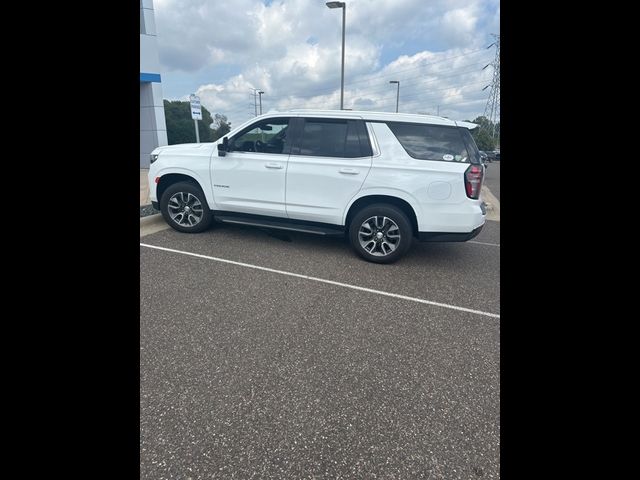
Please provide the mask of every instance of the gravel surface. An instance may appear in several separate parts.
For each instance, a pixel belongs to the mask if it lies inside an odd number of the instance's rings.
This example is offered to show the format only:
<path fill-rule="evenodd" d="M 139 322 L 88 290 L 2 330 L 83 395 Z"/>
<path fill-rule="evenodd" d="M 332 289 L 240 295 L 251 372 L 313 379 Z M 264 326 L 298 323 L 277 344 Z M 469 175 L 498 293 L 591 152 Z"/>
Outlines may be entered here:
<path fill-rule="evenodd" d="M 151 205 L 145 205 L 140 207 L 140 217 L 143 217 L 155 214 L 160 213 L 159 210 L 154 209 Z"/>

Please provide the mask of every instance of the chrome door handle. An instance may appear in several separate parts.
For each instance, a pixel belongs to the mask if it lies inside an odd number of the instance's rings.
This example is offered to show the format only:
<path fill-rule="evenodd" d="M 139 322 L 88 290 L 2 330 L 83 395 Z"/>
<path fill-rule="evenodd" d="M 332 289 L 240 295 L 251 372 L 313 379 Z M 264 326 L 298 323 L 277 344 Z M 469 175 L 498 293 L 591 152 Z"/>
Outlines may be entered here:
<path fill-rule="evenodd" d="M 284 167 L 280 164 L 278 163 L 267 163 L 265 166 L 265 168 L 276 169 L 281 169 Z"/>
<path fill-rule="evenodd" d="M 356 175 L 359 174 L 359 171 L 355 169 L 351 168 L 343 168 L 339 170 L 339 173 L 344 174 Z"/>

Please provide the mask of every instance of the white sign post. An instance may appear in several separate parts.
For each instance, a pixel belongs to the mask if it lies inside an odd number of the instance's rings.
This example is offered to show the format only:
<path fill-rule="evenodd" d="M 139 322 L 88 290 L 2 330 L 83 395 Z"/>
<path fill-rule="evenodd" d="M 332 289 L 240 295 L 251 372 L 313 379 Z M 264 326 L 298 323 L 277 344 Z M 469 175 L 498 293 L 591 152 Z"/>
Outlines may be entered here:
<path fill-rule="evenodd" d="M 200 143 L 199 137 L 198 126 L 198 120 L 202 120 L 202 116 L 200 98 L 194 94 L 190 94 L 190 99 L 191 115 L 194 120 L 195 127 L 196 139 L 197 143 Z"/>

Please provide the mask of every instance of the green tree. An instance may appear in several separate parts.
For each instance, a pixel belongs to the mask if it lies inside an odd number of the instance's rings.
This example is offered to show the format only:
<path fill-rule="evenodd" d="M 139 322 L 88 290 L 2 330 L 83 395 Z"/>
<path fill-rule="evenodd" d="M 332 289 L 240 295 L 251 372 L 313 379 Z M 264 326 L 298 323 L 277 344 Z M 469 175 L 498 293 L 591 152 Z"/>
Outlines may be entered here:
<path fill-rule="evenodd" d="M 214 119 L 212 127 L 213 133 L 212 141 L 215 141 L 227 134 L 231 129 L 231 124 L 228 120 L 226 116 L 222 114 L 216 113 Z"/>
<path fill-rule="evenodd" d="M 497 143 L 499 146 L 499 129 L 500 123 L 496 123 L 497 135 L 497 142 L 491 137 L 490 132 L 493 127 L 493 123 L 484 116 L 480 116 L 472 121 L 480 126 L 471 130 L 471 132 L 479 149 L 485 151 L 491 151 L 495 149 Z"/>
<path fill-rule="evenodd" d="M 184 143 L 195 143 L 196 139 L 194 121 L 191 117 L 190 102 L 186 101 L 172 101 L 164 100 L 165 116 L 167 128 L 168 145 Z M 214 141 L 214 133 L 211 126 L 214 121 L 209 111 L 202 105 L 202 120 L 198 121 L 198 131 L 201 142 L 210 142 Z"/>

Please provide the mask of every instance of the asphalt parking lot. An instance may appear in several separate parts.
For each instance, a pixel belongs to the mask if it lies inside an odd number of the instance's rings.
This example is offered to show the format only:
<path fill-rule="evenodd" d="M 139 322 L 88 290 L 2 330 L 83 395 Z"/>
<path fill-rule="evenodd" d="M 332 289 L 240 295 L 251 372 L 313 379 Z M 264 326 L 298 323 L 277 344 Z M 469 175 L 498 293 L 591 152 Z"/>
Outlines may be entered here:
<path fill-rule="evenodd" d="M 415 243 L 411 251 L 395 265 L 375 265 L 358 259 L 345 241 L 298 233 L 277 234 L 244 226 L 221 225 L 195 236 L 167 230 L 141 237 L 141 312 L 140 325 L 141 435 L 140 466 L 142 479 L 255 478 L 410 478 L 448 479 L 499 478 L 500 223 L 489 221 L 473 243 Z"/>
<path fill-rule="evenodd" d="M 493 195 L 500 201 L 500 161 L 495 161 L 487 164 L 486 174 L 485 176 L 484 183 L 490 190 Z"/>

